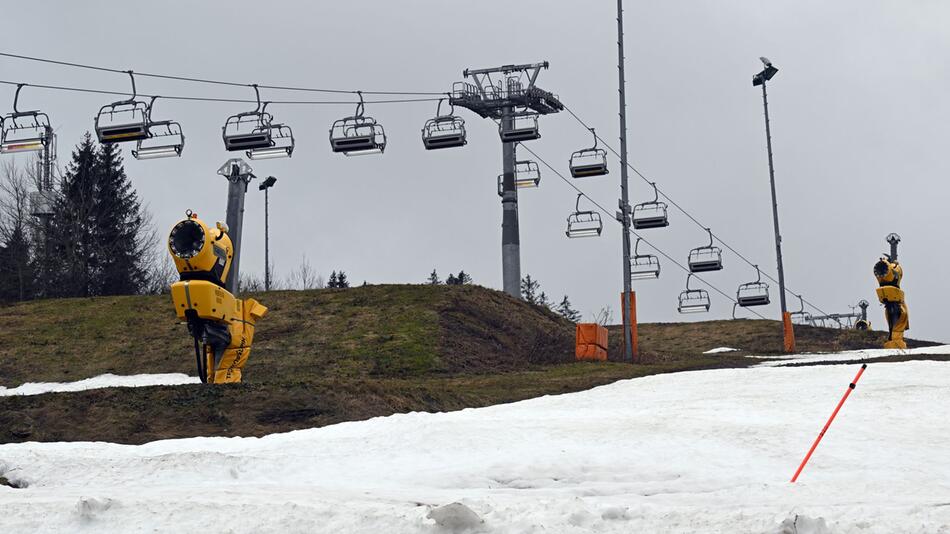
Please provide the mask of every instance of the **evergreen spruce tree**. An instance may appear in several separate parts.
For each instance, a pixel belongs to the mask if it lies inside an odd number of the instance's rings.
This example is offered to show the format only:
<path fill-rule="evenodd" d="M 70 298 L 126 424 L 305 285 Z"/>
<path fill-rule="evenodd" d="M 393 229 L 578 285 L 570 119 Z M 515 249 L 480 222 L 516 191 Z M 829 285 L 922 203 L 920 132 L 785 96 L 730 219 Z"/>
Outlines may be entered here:
<path fill-rule="evenodd" d="M 341 270 L 338 274 L 337 279 L 337 288 L 349 288 L 350 286 L 349 282 L 347 279 L 345 272 Z"/>
<path fill-rule="evenodd" d="M 458 280 L 453 274 L 450 274 L 446 279 L 445 283 L 447 284 L 445 285 L 459 285 Z"/>
<path fill-rule="evenodd" d="M 472 280 L 471 276 L 464 272 L 462 269 L 456 277 L 457 283 L 458 285 L 462 285 L 471 284 Z"/>
<path fill-rule="evenodd" d="M 537 304 L 550 309 L 552 304 L 549 300 L 545 292 L 543 290 L 539 295 Z"/>
<path fill-rule="evenodd" d="M 537 305 L 539 303 L 537 294 L 540 287 L 539 283 L 535 280 L 532 279 L 530 275 L 527 275 L 521 279 L 521 292 L 523 300 L 531 304 Z"/>
<path fill-rule="evenodd" d="M 335 288 L 339 287 L 338 282 L 338 277 L 336 271 L 332 271 L 328 282 L 326 287 L 329 288 Z"/>
<path fill-rule="evenodd" d="M 60 183 L 48 235 L 48 246 L 37 253 L 38 280 L 43 296 L 68 297 L 139 293 L 146 285 L 148 250 L 153 244 L 152 235 L 145 220 L 141 205 L 123 168 L 118 146 L 96 147 L 88 131 L 75 150 Z"/>
<path fill-rule="evenodd" d="M 429 285 L 438 285 L 442 283 L 437 273 L 436 269 L 432 269 L 434 270 L 430 273 L 427 283 Z"/>
<path fill-rule="evenodd" d="M 567 295 L 565 295 L 562 300 L 555 309 L 556 312 L 569 321 L 576 323 L 581 320 L 582 316 L 577 310 L 573 309 Z"/>
<path fill-rule="evenodd" d="M 60 194 L 55 199 L 52 218 L 47 237 L 47 247 L 38 254 L 38 279 L 41 297 L 69 297 L 94 295 L 95 282 L 101 260 L 95 249 L 94 223 L 95 219 L 93 202 L 96 183 L 97 161 L 96 150 L 89 132 L 72 153 L 72 158 L 59 184 Z"/>
<path fill-rule="evenodd" d="M 96 161 L 98 183 L 94 191 L 94 235 L 101 258 L 99 266 L 98 288 L 97 295 L 131 294 L 140 292 L 146 283 L 146 259 L 153 243 L 144 224 L 141 205 L 123 168 L 120 150 L 114 143 L 100 146 Z"/>

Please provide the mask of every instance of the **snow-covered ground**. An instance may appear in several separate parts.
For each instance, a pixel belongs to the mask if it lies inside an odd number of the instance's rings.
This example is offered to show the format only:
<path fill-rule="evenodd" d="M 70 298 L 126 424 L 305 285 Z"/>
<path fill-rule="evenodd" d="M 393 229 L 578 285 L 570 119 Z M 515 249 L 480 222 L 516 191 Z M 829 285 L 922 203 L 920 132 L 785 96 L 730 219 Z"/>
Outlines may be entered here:
<path fill-rule="evenodd" d="M 10 444 L 0 446 L 0 474 L 26 489 L 0 488 L 0 532 L 310 532 L 378 534 L 472 532 L 499 533 L 780 533 L 849 533 L 950 532 L 950 428 L 945 411 L 950 402 L 947 362 L 872 363 L 796 484 L 788 480 L 856 372 L 858 365 L 732 369 L 666 374 L 625 381 L 574 394 L 545 397 L 512 404 L 440 414 L 413 413 L 258 438 L 197 438 L 128 446 L 103 443 Z"/>
<path fill-rule="evenodd" d="M 47 382 L 35 383 L 26 383 L 14 388 L 8 388 L 0 386 L 0 396 L 33 395 L 56 392 L 70 392 L 113 387 L 138 387 L 164 385 L 178 385 L 196 383 L 200 383 L 199 378 L 179 373 L 169 373 L 167 374 L 153 374 L 123 375 L 105 374 L 95 377 L 74 382 L 58 383 Z"/>
<path fill-rule="evenodd" d="M 805 353 L 792 356 L 748 356 L 752 358 L 768 360 L 758 365 L 767 367 L 793 364 L 825 362 L 829 363 L 838 362 L 859 362 L 882 357 L 906 355 L 910 356 L 921 355 L 945 355 L 950 354 L 950 345 L 939 345 L 941 346 L 923 347 L 912 349 L 867 349 L 829 353 Z"/>
<path fill-rule="evenodd" d="M 703 354 L 713 354 L 733 352 L 737 352 L 741 350 L 741 349 L 732 348 L 728 347 L 720 347 L 712 349 L 703 352 Z"/>

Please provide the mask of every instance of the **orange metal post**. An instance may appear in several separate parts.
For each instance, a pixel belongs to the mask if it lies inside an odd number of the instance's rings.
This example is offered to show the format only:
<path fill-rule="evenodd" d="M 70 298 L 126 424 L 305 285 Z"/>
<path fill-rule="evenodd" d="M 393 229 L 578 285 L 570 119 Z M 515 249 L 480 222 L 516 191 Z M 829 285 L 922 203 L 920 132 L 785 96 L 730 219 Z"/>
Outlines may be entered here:
<path fill-rule="evenodd" d="M 796 351 L 796 344 L 794 331 L 790 312 L 784 312 L 783 315 L 784 343 L 784 351 L 787 353 L 792 353 Z"/>
<path fill-rule="evenodd" d="M 793 476 L 791 480 L 792 483 L 796 482 L 798 477 L 820 442 L 846 400 L 855 388 L 857 383 L 867 366 L 866 364 L 862 364 L 861 368 L 851 383 L 830 417 L 806 455 L 802 462 Z"/>
<path fill-rule="evenodd" d="M 630 317 L 630 329 L 632 344 L 632 352 L 633 362 L 639 361 L 638 344 L 637 317 L 636 308 L 636 296 L 635 291 L 630 291 L 630 310 L 625 310 L 624 307 L 624 302 L 623 293 L 621 293 L 621 308 L 624 318 L 629 311 Z M 625 354 L 625 336 L 621 335 L 622 350 L 621 354 Z"/>

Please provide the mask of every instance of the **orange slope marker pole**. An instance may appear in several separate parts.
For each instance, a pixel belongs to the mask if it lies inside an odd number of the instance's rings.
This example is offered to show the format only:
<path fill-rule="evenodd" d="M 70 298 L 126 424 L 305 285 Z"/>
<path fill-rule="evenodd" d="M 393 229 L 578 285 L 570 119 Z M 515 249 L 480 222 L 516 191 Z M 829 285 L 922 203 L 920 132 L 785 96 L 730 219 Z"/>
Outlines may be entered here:
<path fill-rule="evenodd" d="M 795 483 L 800 474 L 838 413 L 850 394 L 855 388 L 857 383 L 867 366 L 866 364 L 862 364 L 861 368 L 853 380 L 849 385 L 845 393 L 811 447 L 792 478 L 790 483 Z"/>

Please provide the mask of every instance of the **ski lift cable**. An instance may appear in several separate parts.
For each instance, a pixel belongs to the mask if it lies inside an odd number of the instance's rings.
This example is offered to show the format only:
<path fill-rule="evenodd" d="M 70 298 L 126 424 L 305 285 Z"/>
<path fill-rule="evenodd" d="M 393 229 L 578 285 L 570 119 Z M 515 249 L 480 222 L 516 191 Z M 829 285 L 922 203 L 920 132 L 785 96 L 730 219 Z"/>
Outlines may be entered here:
<path fill-rule="evenodd" d="M 130 69 L 117 69 L 92 65 L 23 55 L 4 52 L 0 52 L 0 56 L 18 59 L 99 71 L 115 73 L 126 73 Z M 135 71 L 137 76 L 208 84 L 234 86 L 248 86 L 252 84 L 192 77 L 141 72 Z M 279 90 L 339 94 L 357 94 L 358 90 L 347 90 L 259 84 L 260 88 Z M 388 91 L 361 91 L 365 94 L 405 96 L 429 96 L 444 95 L 444 92 Z"/>
<path fill-rule="evenodd" d="M 698 226 L 706 231 L 706 226 L 663 191 L 657 188 L 656 191 Z M 722 239 L 719 235 L 713 234 L 713 237 L 726 248 L 750 266 L 755 268 L 756 264 L 743 255 Z M 655 183 L 648 178 L 628 161 L 626 166 L 647 183 L 655 187 Z M 579 124 L 588 129 L 592 128 L 565 104 L 564 108 Z M 612 147 L 605 139 L 596 134 L 595 135 L 616 157 L 621 158 L 619 152 Z M 827 315 L 826 312 L 806 299 L 805 303 L 820 313 Z M 777 279 L 773 277 L 767 272 L 762 272 L 762 275 L 775 283 L 779 283 Z M 790 287 L 786 284 L 785 288 L 787 293 L 797 296 L 798 294 Z"/>
<path fill-rule="evenodd" d="M 131 93 L 126 92 L 53 85 L 27 83 L 4 80 L 0 80 L 0 84 L 16 86 L 20 85 L 43 89 L 97 94 L 127 96 Z M 162 95 L 156 95 L 140 93 L 137 95 L 143 98 L 159 97 L 168 100 L 227 103 L 244 103 L 255 104 L 257 100 L 227 98 Z M 270 105 L 336 105 L 351 106 L 359 102 L 353 101 L 347 101 L 267 100 Z M 438 98 L 409 98 L 401 99 L 365 100 L 366 104 L 391 104 L 402 103 L 433 102 L 439 100 Z"/>
<path fill-rule="evenodd" d="M 529 147 L 519 142 L 520 147 L 526 150 L 578 193 L 587 199 L 609 218 L 617 222 L 607 209 L 568 179 L 557 169 L 550 164 Z M 668 260 L 676 265 L 689 275 L 690 272 L 688 268 L 652 243 L 648 240 L 633 230 L 629 230 L 630 234 L 641 240 Z M 694 273 L 693 272 L 692 276 L 734 304 L 738 302 L 730 295 Z M 747 310 L 762 319 L 768 319 L 754 310 Z"/>

